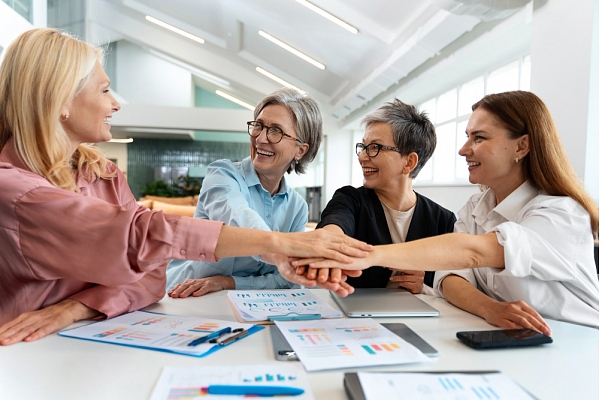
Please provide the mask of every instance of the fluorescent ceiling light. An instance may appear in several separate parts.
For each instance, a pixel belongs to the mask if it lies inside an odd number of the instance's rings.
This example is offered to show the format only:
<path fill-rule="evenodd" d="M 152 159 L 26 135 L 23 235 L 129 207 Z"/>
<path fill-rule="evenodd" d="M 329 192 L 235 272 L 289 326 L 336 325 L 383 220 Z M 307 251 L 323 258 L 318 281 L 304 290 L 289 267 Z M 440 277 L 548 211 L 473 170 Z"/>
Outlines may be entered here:
<path fill-rule="evenodd" d="M 300 90 L 300 89 L 284 80 L 269 72 L 259 67 L 256 67 L 256 71 L 283 85 L 289 88 L 291 88 L 296 90 Z"/>
<path fill-rule="evenodd" d="M 250 110 L 254 111 L 255 107 L 245 102 L 230 95 L 219 90 L 216 90 L 216 94 L 229 100 L 246 108 Z"/>
<path fill-rule="evenodd" d="M 292 47 L 272 36 L 265 32 L 260 29 L 259 35 L 274 43 L 295 55 L 299 57 L 320 69 L 324 70 L 326 66 L 320 63 L 308 56 Z"/>
<path fill-rule="evenodd" d="M 188 70 L 188 71 L 202 79 L 212 83 L 223 88 L 230 89 L 230 82 L 207 72 L 192 66 L 179 60 L 162 53 L 153 49 L 147 48 L 150 53 L 156 56 Z"/>
<path fill-rule="evenodd" d="M 349 31 L 354 34 L 358 34 L 358 29 L 352 26 L 336 17 L 320 8 L 313 4 L 305 0 L 295 0 L 298 2 L 313 11 L 331 21 Z"/>
<path fill-rule="evenodd" d="M 134 141 L 134 139 L 132 138 L 121 139 L 117 139 L 113 138 L 108 141 L 110 143 L 130 143 Z"/>
<path fill-rule="evenodd" d="M 202 44 L 205 43 L 205 40 L 199 37 L 180 29 L 176 27 L 166 23 L 149 15 L 146 15 L 145 19 L 164 28 L 179 34 L 190 39 Z"/>

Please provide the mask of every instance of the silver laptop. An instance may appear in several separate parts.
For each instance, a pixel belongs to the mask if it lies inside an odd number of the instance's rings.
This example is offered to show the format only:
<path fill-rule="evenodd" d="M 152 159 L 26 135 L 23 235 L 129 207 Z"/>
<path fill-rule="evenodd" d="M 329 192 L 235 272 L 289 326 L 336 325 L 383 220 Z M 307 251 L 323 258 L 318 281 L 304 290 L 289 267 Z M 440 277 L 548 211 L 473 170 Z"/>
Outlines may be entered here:
<path fill-rule="evenodd" d="M 439 316 L 439 311 L 429 305 L 408 291 L 403 289 L 395 289 L 376 288 L 372 289 L 356 289 L 354 293 L 345 297 L 340 297 L 330 291 L 332 297 L 346 316 L 359 318 L 362 317 L 409 317 L 432 316 Z"/>

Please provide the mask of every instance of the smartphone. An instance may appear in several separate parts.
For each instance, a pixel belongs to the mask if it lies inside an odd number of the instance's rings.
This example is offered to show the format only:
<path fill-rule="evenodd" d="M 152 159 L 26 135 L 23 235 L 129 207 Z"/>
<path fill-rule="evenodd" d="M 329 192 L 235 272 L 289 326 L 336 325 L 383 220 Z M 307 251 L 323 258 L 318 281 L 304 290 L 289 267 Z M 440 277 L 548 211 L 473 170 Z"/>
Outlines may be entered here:
<path fill-rule="evenodd" d="M 523 328 L 523 329 L 492 330 L 486 331 L 469 331 L 457 332 L 456 336 L 461 341 L 472 348 L 479 349 L 497 348 L 518 347 L 539 345 L 553 342 L 552 338 L 530 329 Z"/>

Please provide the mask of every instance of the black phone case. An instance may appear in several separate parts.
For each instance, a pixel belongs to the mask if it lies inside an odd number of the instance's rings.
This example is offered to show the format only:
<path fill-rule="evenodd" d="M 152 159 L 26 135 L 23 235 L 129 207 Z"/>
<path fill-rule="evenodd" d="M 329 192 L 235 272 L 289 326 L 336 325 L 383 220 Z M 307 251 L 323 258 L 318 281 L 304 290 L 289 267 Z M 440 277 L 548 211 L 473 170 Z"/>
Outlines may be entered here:
<path fill-rule="evenodd" d="M 465 344 L 473 348 L 478 349 L 508 348 L 513 347 L 523 347 L 534 346 L 543 344 L 552 343 L 553 341 L 551 337 L 537 333 L 532 337 L 527 337 L 520 339 L 517 337 L 505 340 L 495 340 L 473 341 L 470 334 L 477 333 L 491 333 L 496 331 L 465 331 L 463 332 L 457 332 L 456 335 L 459 340 Z M 517 336 L 519 332 L 524 332 L 531 331 L 528 329 L 513 329 L 509 330 L 500 330 L 500 332 L 509 332 L 514 335 Z"/>

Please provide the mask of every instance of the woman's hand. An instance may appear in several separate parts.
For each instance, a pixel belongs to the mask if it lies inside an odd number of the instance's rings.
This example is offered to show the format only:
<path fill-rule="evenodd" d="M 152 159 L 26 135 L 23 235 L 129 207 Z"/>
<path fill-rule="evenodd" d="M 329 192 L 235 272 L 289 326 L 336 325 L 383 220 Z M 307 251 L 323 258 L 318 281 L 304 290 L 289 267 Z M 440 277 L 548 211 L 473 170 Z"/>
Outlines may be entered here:
<path fill-rule="evenodd" d="M 423 271 L 398 270 L 397 274 L 390 277 L 390 281 L 397 283 L 401 287 L 406 289 L 414 294 L 420 294 L 423 288 L 425 272 Z"/>
<path fill-rule="evenodd" d="M 481 316 L 489 323 L 498 327 L 514 329 L 521 328 L 528 328 L 536 331 L 548 336 L 552 334 L 551 329 L 544 319 L 532 308 L 522 300 L 511 302 L 500 302 L 494 300 L 494 305 L 486 307 L 486 311 Z"/>
<path fill-rule="evenodd" d="M 280 234 L 278 246 L 275 251 L 290 257 L 305 258 L 311 258 L 318 257 L 335 261 L 342 264 L 347 264 L 352 263 L 354 259 L 362 259 L 368 256 L 373 247 L 363 242 L 340 233 L 332 232 L 322 229 L 309 232 Z"/>
<path fill-rule="evenodd" d="M 75 300 L 71 299 L 66 299 L 56 304 L 51 305 L 39 310 L 24 313 L 15 319 L 0 326 L 0 345 L 8 345 L 22 341 L 29 342 L 37 340 L 62 329 L 79 320 L 92 318 L 101 314 L 98 311 L 90 308 Z"/>
<path fill-rule="evenodd" d="M 291 282 L 297 283 L 309 288 L 317 286 L 334 292 L 340 296 L 344 297 L 354 292 L 354 288 L 345 282 L 345 275 L 341 273 L 335 272 L 334 282 L 326 279 L 322 282 L 318 282 L 315 278 L 311 279 L 304 274 L 298 274 L 296 271 L 296 267 L 292 266 L 291 259 L 280 254 L 269 254 L 260 256 L 265 261 L 271 264 L 276 265 L 282 277 Z"/>
<path fill-rule="evenodd" d="M 176 285 L 168 292 L 168 296 L 175 298 L 185 298 L 190 296 L 197 297 L 204 295 L 208 293 L 223 290 L 235 290 L 235 282 L 231 276 L 224 276 L 218 275 L 209 277 L 196 279 L 188 279 L 185 281 Z"/>
<path fill-rule="evenodd" d="M 480 291 L 463 278 L 456 275 L 449 275 L 442 280 L 441 285 L 441 291 L 446 300 L 458 307 L 481 317 L 491 324 L 503 328 L 529 328 L 549 336 L 551 335 L 551 329 L 542 317 L 532 308 L 523 301 L 503 302 L 493 299 L 484 293 Z"/>

